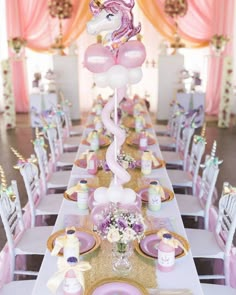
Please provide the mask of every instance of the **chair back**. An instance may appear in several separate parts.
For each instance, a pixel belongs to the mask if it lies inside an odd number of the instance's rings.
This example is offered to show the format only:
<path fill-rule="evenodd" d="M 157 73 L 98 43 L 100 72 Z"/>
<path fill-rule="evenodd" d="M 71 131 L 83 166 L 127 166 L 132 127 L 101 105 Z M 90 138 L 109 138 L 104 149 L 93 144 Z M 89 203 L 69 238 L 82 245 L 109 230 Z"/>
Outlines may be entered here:
<path fill-rule="evenodd" d="M 176 152 L 180 151 L 179 150 L 179 142 L 180 142 L 182 126 L 184 121 L 184 114 L 179 111 L 178 111 L 174 114 L 173 123 L 173 128 L 171 130 L 171 135 L 176 141 Z"/>
<path fill-rule="evenodd" d="M 194 196 L 196 193 L 196 186 L 198 178 L 199 171 L 200 165 L 203 155 L 205 151 L 205 147 L 206 143 L 205 138 L 198 136 L 194 136 L 192 144 L 191 152 L 190 154 L 189 161 L 187 169 L 191 174 L 193 179 L 192 184 L 192 188 Z"/>
<path fill-rule="evenodd" d="M 230 268 L 230 258 L 231 252 L 233 245 L 233 239 L 235 234 L 236 226 L 236 189 L 231 187 L 228 183 L 223 183 L 223 189 L 222 196 L 219 202 L 219 210 L 217 222 L 215 230 L 216 237 L 219 244 L 224 250 L 224 269 L 225 275 L 226 285 L 230 285 L 230 274 L 229 276 Z"/>
<path fill-rule="evenodd" d="M 64 127 L 63 129 L 63 125 L 65 121 L 65 119 L 64 112 L 61 110 L 55 110 L 53 116 L 53 120 L 56 126 L 57 134 L 57 143 L 59 150 L 60 154 L 64 153 L 63 152 L 63 146 L 64 138 L 66 137 L 66 133 Z"/>
<path fill-rule="evenodd" d="M 21 164 L 20 171 L 21 175 L 22 175 L 27 193 L 29 204 L 31 216 L 31 227 L 35 227 L 36 211 L 36 205 L 40 198 L 42 194 L 41 195 L 40 184 L 38 167 L 34 164 L 29 162 L 22 165 Z"/>
<path fill-rule="evenodd" d="M 199 199 L 200 203 L 204 209 L 204 227 L 207 231 L 209 227 L 209 211 L 212 204 L 212 200 L 215 187 L 217 179 L 219 172 L 219 165 L 218 158 L 207 155 L 205 159 L 205 164 L 202 166 L 204 167 L 201 179 L 200 186 L 199 194 L 196 195 Z"/>
<path fill-rule="evenodd" d="M 193 123 L 195 115 L 194 114 L 191 118 L 185 121 L 182 126 L 182 130 L 178 145 L 177 150 L 181 153 L 182 153 L 184 161 L 183 167 L 185 171 L 187 168 L 187 164 L 189 149 L 190 144 L 193 134 L 194 134 L 195 126 Z"/>
<path fill-rule="evenodd" d="M 46 149 L 45 149 L 40 140 L 35 140 L 34 143 L 34 149 L 37 158 L 40 171 L 40 178 L 42 182 L 43 190 L 44 193 L 48 192 L 47 191 L 47 180 L 50 174 L 51 170 L 49 166 L 48 158 Z"/>
<path fill-rule="evenodd" d="M 46 136 L 45 136 L 47 139 L 48 140 L 51 157 L 51 159 L 54 165 L 56 166 L 56 162 L 58 158 L 61 154 L 61 144 L 60 144 L 57 136 L 58 134 L 56 127 L 49 127 L 51 128 L 47 128 L 46 132 Z"/>
<path fill-rule="evenodd" d="M 24 225 L 21 207 L 19 195 L 16 181 L 14 179 L 8 188 L 0 190 L 0 213 L 4 229 L 6 234 L 10 255 L 11 256 L 10 263 L 10 271 L 12 279 L 14 274 L 15 266 L 15 241 L 16 235 L 19 235 L 24 229 Z"/>

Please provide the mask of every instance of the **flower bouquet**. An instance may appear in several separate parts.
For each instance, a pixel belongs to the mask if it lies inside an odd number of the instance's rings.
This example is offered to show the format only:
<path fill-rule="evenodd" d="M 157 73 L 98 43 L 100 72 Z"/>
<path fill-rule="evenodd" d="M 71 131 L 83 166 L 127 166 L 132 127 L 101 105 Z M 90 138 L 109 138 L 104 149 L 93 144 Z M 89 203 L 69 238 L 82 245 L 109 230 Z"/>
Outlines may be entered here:
<path fill-rule="evenodd" d="M 122 167 L 126 169 L 131 168 L 135 168 L 136 166 L 136 160 L 131 156 L 123 152 L 120 154 L 119 154 L 117 158 L 119 163 L 123 166 Z"/>
<path fill-rule="evenodd" d="M 223 35 L 219 35 L 215 34 L 210 41 L 210 44 L 212 49 L 216 54 L 217 55 L 219 56 L 224 50 L 226 45 L 229 41 L 230 40 L 227 36 Z"/>
<path fill-rule="evenodd" d="M 123 208 L 118 208 L 114 205 L 110 205 L 107 209 L 105 209 L 101 212 L 100 219 L 97 223 L 97 232 L 102 238 L 106 239 L 111 243 L 113 243 L 113 270 L 117 272 L 122 275 L 126 275 L 131 269 L 131 264 L 129 258 L 132 253 L 131 242 L 137 239 L 139 242 L 144 234 L 145 229 L 146 229 L 143 217 L 139 212 L 130 210 Z"/>
<path fill-rule="evenodd" d="M 17 55 L 21 53 L 21 49 L 26 45 L 26 40 L 20 37 L 14 37 L 10 39 L 9 38 L 8 43 L 9 47 L 13 50 L 16 55 L 17 53 Z"/>

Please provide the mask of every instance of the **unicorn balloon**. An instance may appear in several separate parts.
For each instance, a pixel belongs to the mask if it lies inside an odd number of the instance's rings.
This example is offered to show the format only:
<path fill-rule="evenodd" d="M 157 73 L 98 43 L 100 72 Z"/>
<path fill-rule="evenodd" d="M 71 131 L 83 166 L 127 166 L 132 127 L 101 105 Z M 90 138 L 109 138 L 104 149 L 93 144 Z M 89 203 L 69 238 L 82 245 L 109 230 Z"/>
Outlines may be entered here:
<path fill-rule="evenodd" d="M 94 191 L 94 199 L 96 203 L 112 202 L 131 203 L 139 204 L 136 199 L 136 193 L 132 190 L 121 187 L 131 179 L 130 174 L 118 163 L 117 158 L 121 150 L 121 147 L 125 140 L 126 136 L 125 131 L 118 126 L 117 109 L 119 104 L 126 95 L 126 87 L 128 83 L 135 84 L 141 79 L 142 73 L 140 68 L 146 57 L 146 53 L 144 45 L 138 40 L 128 40 L 139 33 L 141 29 L 140 23 L 136 26 L 133 25 L 133 17 L 132 10 L 135 4 L 134 0 L 90 0 L 90 8 L 93 15 L 93 19 L 87 23 L 87 33 L 95 35 L 105 32 L 103 44 L 99 43 L 90 45 L 85 52 L 84 65 L 89 71 L 93 72 L 95 77 L 97 86 L 104 87 L 109 86 L 114 89 L 114 95 L 105 106 L 102 112 L 102 120 L 107 130 L 114 135 L 114 140 L 108 148 L 106 155 L 106 161 L 114 177 L 109 188 L 99 188 Z M 114 109 L 114 121 L 111 117 L 111 113 Z M 100 81 L 100 86 L 96 81 Z"/>
<path fill-rule="evenodd" d="M 136 28 L 133 24 L 133 17 L 132 10 L 134 6 L 134 0 L 127 1 L 123 0 L 106 0 L 102 1 L 96 0 L 91 0 L 90 5 L 90 9 L 94 17 L 91 21 L 87 23 L 87 32 L 93 35 L 97 35 L 101 32 L 105 31 L 107 33 L 104 38 L 104 45 L 107 46 L 112 50 L 116 49 L 121 44 L 127 41 L 132 37 L 136 35 L 140 32 L 141 28 L 140 22 Z"/>

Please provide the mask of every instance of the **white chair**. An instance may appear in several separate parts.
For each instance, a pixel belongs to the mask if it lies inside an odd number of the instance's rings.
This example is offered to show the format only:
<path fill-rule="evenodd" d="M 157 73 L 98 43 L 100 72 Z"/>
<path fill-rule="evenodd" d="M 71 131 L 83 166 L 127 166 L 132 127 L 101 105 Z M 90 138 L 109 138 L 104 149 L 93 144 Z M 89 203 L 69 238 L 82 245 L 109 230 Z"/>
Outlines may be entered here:
<path fill-rule="evenodd" d="M 221 279 L 225 279 L 226 285 L 230 285 L 230 260 L 231 250 L 233 246 L 233 238 L 235 233 L 236 223 L 236 194 L 235 192 L 224 194 L 226 184 L 224 184 L 223 192 L 219 202 L 219 209 L 217 221 L 216 226 L 214 232 L 208 230 L 198 229 L 191 229 L 187 228 L 186 231 L 191 250 L 194 258 L 217 259 L 223 260 L 224 264 L 223 270 L 223 274 L 217 274 L 199 275 L 200 280 Z"/>
<path fill-rule="evenodd" d="M 34 271 L 16 269 L 15 259 L 17 255 L 44 255 L 46 248 L 47 239 L 51 235 L 53 228 L 52 226 L 46 226 L 30 228 L 29 229 L 25 228 L 22 213 L 18 191 L 16 181 L 12 181 L 10 187 L 5 190 L 1 190 L 0 207 L 0 213 L 2 220 L 7 239 L 9 249 L 10 257 L 9 266 L 11 279 L 14 279 L 14 275 L 19 274 L 26 275 L 30 275 L 37 276 L 38 273 Z"/>
<path fill-rule="evenodd" d="M 27 194 L 29 203 L 29 207 L 31 214 L 31 227 L 35 227 L 36 216 L 57 215 L 61 206 L 63 198 L 63 194 L 46 194 L 42 189 L 39 177 L 39 173 L 38 168 L 35 164 L 29 162 L 23 164 L 20 168 L 20 172 L 23 178 L 26 189 Z"/>
<path fill-rule="evenodd" d="M 23 280 L 19 281 L 13 281 L 3 286 L 4 287 L 0 290 L 0 294 L 3 295 L 11 295 L 15 294 L 20 295 L 28 295 L 32 294 L 35 283 L 35 280 Z"/>
<path fill-rule="evenodd" d="M 63 152 L 63 151 L 57 137 L 58 133 L 56 128 L 52 126 L 46 128 L 46 133 L 45 137 L 46 137 L 48 141 L 51 154 L 51 158 L 54 165 L 56 169 L 64 169 L 71 168 L 76 158 L 77 152 Z"/>
<path fill-rule="evenodd" d="M 182 188 L 186 190 L 192 189 L 192 194 L 195 195 L 196 191 L 196 187 L 197 181 L 199 177 L 198 174 L 200 166 L 201 160 L 205 150 L 205 146 L 206 142 L 204 138 L 198 141 L 194 140 L 193 140 L 190 157 L 189 157 L 186 171 L 179 170 L 167 169 L 167 172 L 174 188 Z"/>
<path fill-rule="evenodd" d="M 63 124 L 65 123 L 65 115 L 64 111 L 59 109 L 55 109 L 52 114 L 54 121 L 56 125 L 58 137 L 59 146 L 60 148 L 60 152 L 62 153 L 68 150 L 77 150 L 79 146 L 81 138 L 80 136 L 76 136 L 70 137 L 66 129 L 63 128 Z"/>
<path fill-rule="evenodd" d="M 201 285 L 204 295 L 235 295 L 236 293 L 236 289 L 228 286 L 223 285 L 209 284 L 202 283 Z"/>
<path fill-rule="evenodd" d="M 185 119 L 185 117 L 181 110 L 177 110 L 175 114 L 173 116 L 173 125 L 170 136 L 158 136 L 156 137 L 161 150 L 173 150 L 178 151 L 178 149 L 182 125 Z"/>
<path fill-rule="evenodd" d="M 204 228 L 208 230 L 209 224 L 209 211 L 212 204 L 212 199 L 219 171 L 219 162 L 217 158 L 212 155 L 211 156 L 207 155 L 201 179 L 199 184 L 200 188 L 199 187 L 199 192 L 196 192 L 196 195 L 175 194 L 179 209 L 182 216 L 204 217 Z"/>
<path fill-rule="evenodd" d="M 64 112 L 65 123 L 65 127 L 66 133 L 68 137 L 71 136 L 81 136 L 83 133 L 84 127 L 81 125 L 72 125 L 72 122 L 70 114 L 70 109 L 68 103 L 63 103 L 62 106 L 62 108 Z"/>
<path fill-rule="evenodd" d="M 179 142 L 178 152 L 170 151 L 162 151 L 162 155 L 164 160 L 167 165 L 176 167 L 182 169 L 186 170 L 187 166 L 187 161 L 190 143 L 195 129 L 193 125 L 189 123 L 189 125 L 183 128 L 181 136 Z"/>
<path fill-rule="evenodd" d="M 39 139 L 37 141 L 37 138 L 34 142 L 34 148 L 37 158 L 40 170 L 40 177 L 42 181 L 43 189 L 44 192 L 48 192 L 48 190 L 65 190 L 69 181 L 71 171 L 53 171 L 52 167 L 49 166 L 53 166 L 53 163 L 49 163 L 48 160 L 47 152 Z"/>
<path fill-rule="evenodd" d="M 173 115 L 175 110 L 177 106 L 176 100 L 173 100 L 170 105 L 169 112 L 168 121 L 167 125 L 156 124 L 155 123 L 154 128 L 156 135 L 163 136 L 171 136 L 173 125 Z"/>

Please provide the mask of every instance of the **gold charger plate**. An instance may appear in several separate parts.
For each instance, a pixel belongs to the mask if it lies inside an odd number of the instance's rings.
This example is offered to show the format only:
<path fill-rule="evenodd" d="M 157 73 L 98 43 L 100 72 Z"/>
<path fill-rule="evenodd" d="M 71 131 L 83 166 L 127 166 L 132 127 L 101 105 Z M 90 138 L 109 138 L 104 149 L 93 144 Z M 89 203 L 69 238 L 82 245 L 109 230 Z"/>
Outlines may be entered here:
<path fill-rule="evenodd" d="M 90 230 L 84 228 L 76 227 L 76 232 L 81 232 L 92 236 L 95 242 L 94 246 L 89 249 L 89 250 L 81 252 L 80 255 L 82 255 L 90 253 L 94 251 L 99 247 L 101 243 L 101 239 L 100 238 L 97 234 Z M 52 252 L 56 238 L 57 238 L 65 234 L 65 228 L 54 233 L 48 238 L 47 243 L 47 247 L 50 252 Z M 63 252 L 59 252 L 57 256 L 63 256 Z"/>
<path fill-rule="evenodd" d="M 85 290 L 85 295 L 93 295 L 94 291 L 99 287 L 102 287 L 103 285 L 115 283 L 120 284 L 126 284 L 132 287 L 134 287 L 140 291 L 142 295 L 147 295 L 149 294 L 146 288 L 139 283 L 133 280 L 126 278 L 106 278 L 108 279 L 104 279 L 97 282 L 92 286 L 89 289 Z M 96 293 L 99 294 L 105 294 L 103 293 Z M 113 293 L 116 294 L 116 292 Z M 111 294 L 110 292 L 109 294 Z M 129 294 L 128 292 L 127 294 Z"/>
<path fill-rule="evenodd" d="M 129 136 L 126 138 L 126 142 L 127 144 L 133 146 L 137 146 L 135 147 L 139 146 L 139 139 L 136 135 L 134 136 Z M 156 143 L 156 141 L 152 136 L 148 135 L 148 145 L 152 145 Z"/>
<path fill-rule="evenodd" d="M 182 244 L 188 253 L 190 246 L 187 240 L 182 236 L 174 232 L 170 231 L 168 231 L 173 237 L 182 243 Z M 137 252 L 142 256 L 149 259 L 157 259 L 157 255 L 155 258 L 154 255 L 149 255 L 141 249 L 140 243 L 136 240 L 134 242 L 134 247 Z M 145 239 L 147 237 L 154 235 L 158 232 L 158 228 L 157 230 L 153 230 L 147 231 L 146 230 L 144 238 L 141 241 Z M 181 249 L 183 251 L 180 251 L 176 250 L 176 254 L 175 258 L 180 258 L 186 255 L 186 253 Z M 156 241 L 158 242 L 158 240 L 156 237 Z"/>
<path fill-rule="evenodd" d="M 111 141 L 109 137 L 102 135 L 100 135 L 99 138 L 99 146 L 101 147 L 105 147 L 110 145 Z M 82 142 L 82 144 L 90 146 L 90 143 L 86 140 L 88 139 L 83 139 Z"/>
<path fill-rule="evenodd" d="M 165 199 L 162 199 L 162 202 L 167 202 L 173 200 L 174 196 L 174 192 L 167 188 L 162 186 L 162 188 L 164 191 L 165 195 Z M 149 187 L 150 186 L 144 186 L 140 188 L 135 191 L 139 194 L 140 194 L 140 195 L 142 202 L 147 203 L 148 201 L 146 196 L 142 196 L 142 193 L 147 193 L 147 191 Z"/>

